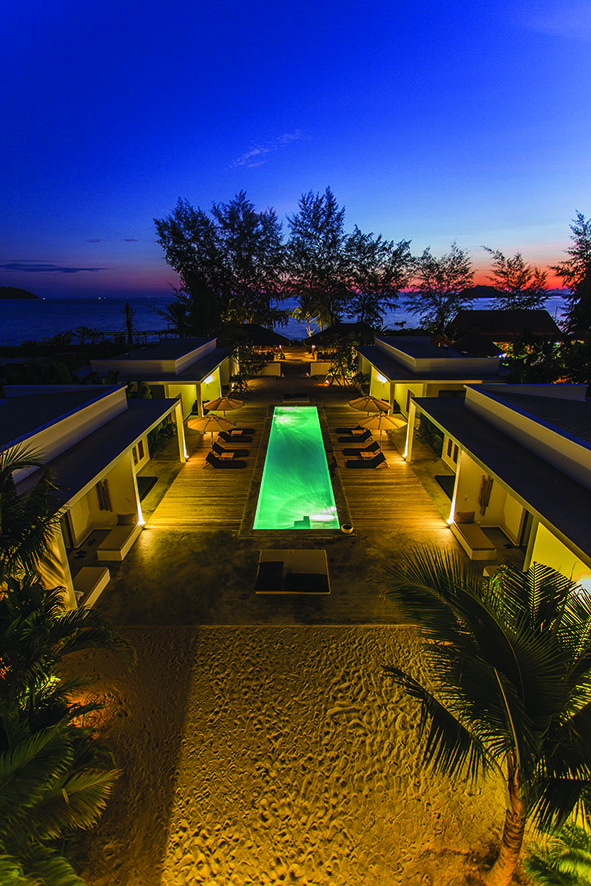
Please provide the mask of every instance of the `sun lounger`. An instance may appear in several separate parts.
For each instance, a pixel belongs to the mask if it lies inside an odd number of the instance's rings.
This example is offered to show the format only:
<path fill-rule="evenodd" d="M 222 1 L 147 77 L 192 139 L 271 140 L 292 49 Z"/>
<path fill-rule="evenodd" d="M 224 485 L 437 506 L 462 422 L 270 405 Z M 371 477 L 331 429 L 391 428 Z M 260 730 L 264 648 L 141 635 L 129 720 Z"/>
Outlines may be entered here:
<path fill-rule="evenodd" d="M 242 443 L 248 443 L 252 442 L 252 437 L 221 431 L 218 434 L 218 438 L 227 443 L 230 443 L 238 441 Z"/>
<path fill-rule="evenodd" d="M 252 435 L 256 432 L 254 428 L 243 428 L 237 427 L 232 429 L 231 429 L 226 432 L 229 436 L 236 437 L 241 437 L 245 435 Z"/>
<path fill-rule="evenodd" d="M 212 449 L 215 454 L 222 458 L 247 457 L 249 454 L 249 450 L 230 447 L 231 448 L 224 448 L 218 444 L 220 443 L 214 442 Z"/>
<path fill-rule="evenodd" d="M 208 464 L 215 468 L 228 469 L 246 468 L 246 461 L 244 461 L 232 458 L 220 458 L 212 452 L 209 452 L 205 460 Z"/>
<path fill-rule="evenodd" d="M 338 438 L 338 442 L 342 442 L 346 443 L 357 442 L 362 443 L 366 442 L 370 440 L 372 436 L 370 429 L 364 429 L 362 433 L 357 433 L 344 436 Z"/>
<path fill-rule="evenodd" d="M 381 451 L 371 458 L 356 460 L 346 460 L 346 468 L 357 468 L 361 469 L 365 468 L 388 467 L 387 462 L 385 457 Z"/>
<path fill-rule="evenodd" d="M 363 449 L 347 448 L 343 449 L 343 454 L 347 456 L 365 457 L 362 453 L 375 454 L 380 452 L 380 447 L 378 441 L 373 441 L 371 444 Z"/>
<path fill-rule="evenodd" d="M 335 431 L 338 434 L 346 434 L 350 435 L 359 434 L 363 432 L 364 428 L 359 425 L 353 427 L 346 427 L 336 428 Z"/>
<path fill-rule="evenodd" d="M 256 594 L 330 594 L 330 588 L 326 550 L 261 550 L 255 588 Z"/>

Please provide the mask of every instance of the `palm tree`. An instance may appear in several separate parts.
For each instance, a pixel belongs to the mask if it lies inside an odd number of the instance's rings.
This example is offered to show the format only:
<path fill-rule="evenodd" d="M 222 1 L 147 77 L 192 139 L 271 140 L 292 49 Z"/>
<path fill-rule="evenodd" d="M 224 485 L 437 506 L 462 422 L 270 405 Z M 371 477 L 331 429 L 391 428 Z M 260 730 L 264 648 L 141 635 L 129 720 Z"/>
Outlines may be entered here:
<path fill-rule="evenodd" d="M 118 770 L 99 768 L 90 737 L 80 735 L 81 731 L 70 724 L 68 716 L 56 724 L 33 734 L 26 734 L 21 723 L 13 730 L 11 750 L 0 754 L 0 882 L 30 886 L 84 886 L 84 881 L 78 877 L 67 859 L 54 847 L 57 840 L 71 835 L 75 831 L 93 826 L 103 810 L 118 774 Z"/>
<path fill-rule="evenodd" d="M 118 772 L 112 768 L 110 757 L 96 742 L 90 730 L 80 725 L 80 721 L 100 707 L 96 702 L 74 701 L 74 694 L 88 686 L 88 680 L 76 676 L 65 679 L 57 677 L 58 664 L 69 654 L 92 648 L 115 649 L 133 661 L 134 653 L 129 644 L 115 637 L 109 624 L 94 610 L 82 607 L 74 611 L 65 611 L 61 589 L 48 590 L 30 576 L 22 581 L 12 578 L 6 579 L 6 592 L 0 598 L 0 881 L 35 886 L 40 882 L 53 886 L 84 886 L 67 860 L 52 847 L 56 839 L 66 837 L 76 829 L 91 827 L 102 812 Z"/>
<path fill-rule="evenodd" d="M 38 454 L 21 444 L 0 452 L 0 588 L 6 576 L 35 572 L 43 555 L 49 547 L 57 522 L 56 488 L 53 483 L 50 470 L 43 463 Z M 39 478 L 29 490 L 18 494 L 13 474 L 30 468 L 40 468 Z"/>
<path fill-rule="evenodd" d="M 385 670 L 401 688 L 421 703 L 421 732 L 426 735 L 423 761 L 436 774 L 475 781 L 488 772 L 496 772 L 505 782 L 508 802 L 500 851 L 493 868 L 480 874 L 486 886 L 508 886 L 515 871 L 527 821 L 542 829 L 559 829 L 575 809 L 589 811 L 591 795 L 591 594 L 544 565 L 534 564 L 526 573 L 504 566 L 490 579 L 483 578 L 460 556 L 429 548 L 419 549 L 384 569 L 383 589 L 400 606 L 404 616 L 417 626 L 424 643 L 424 658 L 432 679 L 428 687 L 397 666 L 389 665 Z"/>

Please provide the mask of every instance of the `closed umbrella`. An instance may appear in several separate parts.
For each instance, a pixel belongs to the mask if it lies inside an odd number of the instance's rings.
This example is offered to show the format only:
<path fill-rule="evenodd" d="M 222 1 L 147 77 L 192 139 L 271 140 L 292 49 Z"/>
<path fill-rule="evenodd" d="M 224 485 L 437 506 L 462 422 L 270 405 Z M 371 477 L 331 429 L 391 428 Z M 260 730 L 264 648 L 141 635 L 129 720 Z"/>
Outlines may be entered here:
<path fill-rule="evenodd" d="M 374 413 L 388 412 L 390 409 L 390 405 L 387 401 L 371 396 L 364 396 L 350 401 L 350 406 L 361 411 L 365 411 L 369 414 Z"/>
<path fill-rule="evenodd" d="M 211 432 L 211 443 L 213 448 L 213 434 L 223 430 L 228 430 L 236 427 L 235 423 L 223 417 L 213 414 L 209 414 L 203 418 L 192 419 L 187 422 L 187 426 L 194 430 L 200 431 L 204 433 Z"/>
<path fill-rule="evenodd" d="M 222 411 L 225 417 L 226 411 L 242 408 L 244 404 L 243 401 L 225 396 L 223 396 L 203 404 L 207 410 Z"/>
<path fill-rule="evenodd" d="M 383 430 L 391 430 L 401 428 L 407 423 L 406 420 L 396 416 L 379 413 L 361 420 L 359 424 L 367 428 L 380 431 L 380 445 L 381 447 L 382 434 Z"/>

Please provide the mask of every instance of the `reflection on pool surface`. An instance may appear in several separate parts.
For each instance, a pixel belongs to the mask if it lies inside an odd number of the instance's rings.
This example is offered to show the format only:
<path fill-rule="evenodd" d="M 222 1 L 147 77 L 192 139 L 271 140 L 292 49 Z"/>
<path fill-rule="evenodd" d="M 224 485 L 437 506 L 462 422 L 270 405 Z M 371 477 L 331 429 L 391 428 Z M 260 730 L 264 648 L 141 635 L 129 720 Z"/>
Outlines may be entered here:
<path fill-rule="evenodd" d="M 303 529 L 338 528 L 339 524 L 318 415 L 317 407 L 275 407 L 253 529 Z"/>

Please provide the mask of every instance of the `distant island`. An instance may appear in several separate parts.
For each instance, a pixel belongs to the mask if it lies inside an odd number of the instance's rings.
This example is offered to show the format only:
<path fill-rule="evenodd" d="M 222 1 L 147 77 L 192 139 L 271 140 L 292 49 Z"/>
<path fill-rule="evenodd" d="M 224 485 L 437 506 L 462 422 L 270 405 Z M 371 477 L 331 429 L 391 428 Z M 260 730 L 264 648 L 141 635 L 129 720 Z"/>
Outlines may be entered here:
<path fill-rule="evenodd" d="M 0 299 L 38 299 L 39 297 L 28 291 L 20 288 L 5 286 L 0 286 Z"/>

